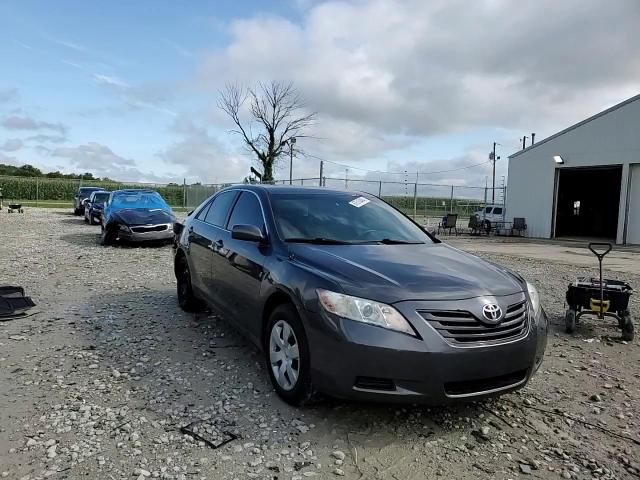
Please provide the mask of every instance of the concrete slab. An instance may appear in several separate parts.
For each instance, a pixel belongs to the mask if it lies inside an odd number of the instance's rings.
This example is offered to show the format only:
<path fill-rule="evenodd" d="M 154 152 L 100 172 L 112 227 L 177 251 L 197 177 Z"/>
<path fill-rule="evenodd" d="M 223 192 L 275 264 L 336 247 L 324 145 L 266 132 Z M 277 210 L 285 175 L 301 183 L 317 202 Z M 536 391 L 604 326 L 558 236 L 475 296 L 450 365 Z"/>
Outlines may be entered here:
<path fill-rule="evenodd" d="M 579 266 L 585 266 L 585 275 L 598 275 L 598 262 L 596 258 L 586 246 L 581 246 L 575 242 L 543 242 L 537 243 L 531 240 L 525 239 L 520 240 L 512 238 L 507 239 L 480 237 L 439 237 L 445 242 L 457 248 L 472 253 L 481 252 L 492 253 Z M 612 271 L 622 272 L 640 275 L 640 253 L 637 248 L 615 247 L 606 257 L 603 262 L 605 269 Z"/>

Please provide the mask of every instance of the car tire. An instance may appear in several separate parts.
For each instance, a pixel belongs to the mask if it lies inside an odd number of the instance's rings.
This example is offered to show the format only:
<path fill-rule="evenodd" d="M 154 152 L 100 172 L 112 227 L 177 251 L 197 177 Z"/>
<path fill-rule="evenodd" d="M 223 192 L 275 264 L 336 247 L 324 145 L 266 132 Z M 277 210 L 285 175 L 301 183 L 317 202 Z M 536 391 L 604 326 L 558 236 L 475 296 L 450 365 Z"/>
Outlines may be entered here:
<path fill-rule="evenodd" d="M 576 311 L 572 309 L 568 309 L 566 312 L 565 317 L 565 329 L 566 333 L 574 333 L 576 329 Z"/>
<path fill-rule="evenodd" d="M 628 310 L 624 312 L 622 317 L 623 321 L 622 330 L 622 340 L 632 342 L 634 338 L 634 327 L 633 320 L 629 311 Z"/>
<path fill-rule="evenodd" d="M 294 406 L 301 406 L 310 400 L 314 392 L 311 377 L 310 357 L 307 336 L 295 307 L 290 304 L 283 304 L 276 308 L 271 314 L 268 321 L 264 341 L 264 351 L 267 369 L 272 383 L 278 395 L 287 403 Z"/>
<path fill-rule="evenodd" d="M 108 246 L 113 244 L 115 240 L 115 236 L 113 231 L 111 231 L 103 226 L 102 225 L 101 234 L 101 238 L 100 242 L 102 246 Z"/>
<path fill-rule="evenodd" d="M 81 213 L 80 209 L 76 208 L 74 208 L 74 215 L 79 216 L 82 212 Z"/>
<path fill-rule="evenodd" d="M 195 296 L 192 288 L 190 271 L 187 259 L 183 255 L 177 262 L 176 269 L 177 291 L 178 302 L 181 309 L 188 312 L 198 312 L 203 310 L 205 306 L 203 302 Z"/>

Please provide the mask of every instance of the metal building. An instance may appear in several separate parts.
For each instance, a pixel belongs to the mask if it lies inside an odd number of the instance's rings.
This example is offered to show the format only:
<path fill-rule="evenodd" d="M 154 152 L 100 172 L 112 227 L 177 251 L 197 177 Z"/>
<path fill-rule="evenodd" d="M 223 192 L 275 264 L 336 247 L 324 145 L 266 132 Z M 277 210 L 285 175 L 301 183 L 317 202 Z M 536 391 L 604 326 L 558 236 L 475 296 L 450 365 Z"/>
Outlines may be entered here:
<path fill-rule="evenodd" d="M 640 94 L 509 156 L 507 200 L 507 213 L 509 217 L 525 217 L 527 225 L 527 236 L 542 238 L 577 238 L 606 239 L 621 244 L 640 244 Z"/>

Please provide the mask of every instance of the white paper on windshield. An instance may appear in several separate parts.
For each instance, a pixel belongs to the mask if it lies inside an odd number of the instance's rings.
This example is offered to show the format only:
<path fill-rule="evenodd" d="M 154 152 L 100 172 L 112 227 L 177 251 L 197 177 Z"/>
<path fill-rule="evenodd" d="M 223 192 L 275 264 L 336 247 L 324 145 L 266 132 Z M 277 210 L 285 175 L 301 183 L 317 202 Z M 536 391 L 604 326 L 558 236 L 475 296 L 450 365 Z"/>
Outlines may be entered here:
<path fill-rule="evenodd" d="M 371 201 L 364 197 L 359 197 L 355 199 L 349 202 L 349 203 L 357 208 L 359 208 L 365 205 Z"/>

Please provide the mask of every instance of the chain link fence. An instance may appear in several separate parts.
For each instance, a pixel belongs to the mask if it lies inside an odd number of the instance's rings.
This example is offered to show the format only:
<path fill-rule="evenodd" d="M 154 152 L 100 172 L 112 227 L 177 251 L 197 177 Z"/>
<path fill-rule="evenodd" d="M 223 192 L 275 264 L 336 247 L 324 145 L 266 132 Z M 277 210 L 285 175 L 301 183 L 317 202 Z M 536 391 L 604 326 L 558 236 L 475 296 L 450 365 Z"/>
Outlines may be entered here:
<path fill-rule="evenodd" d="M 321 186 L 357 192 L 365 192 L 381 198 L 421 224 L 430 227 L 436 227 L 447 213 L 454 213 L 459 215 L 459 225 L 466 225 L 470 216 L 484 209 L 485 205 L 492 204 L 504 206 L 506 197 L 506 186 L 495 187 L 495 196 L 491 187 L 460 186 L 413 182 L 387 181 L 377 181 L 357 179 L 323 177 L 321 182 L 319 178 L 313 178 L 293 179 L 292 184 L 296 185 Z M 277 184 L 289 184 L 288 180 L 278 180 Z"/>
<path fill-rule="evenodd" d="M 473 213 L 483 209 L 486 204 L 492 203 L 492 188 L 484 187 L 444 185 L 410 182 L 378 181 L 329 177 L 294 179 L 291 184 L 305 186 L 320 186 L 358 192 L 364 192 L 380 197 L 413 219 L 426 226 L 436 226 L 447 213 L 457 213 L 459 217 L 459 225 L 463 225 Z M 200 184 L 172 183 L 166 184 L 66 179 L 55 179 L 43 177 L 0 177 L 0 190 L 6 204 L 10 201 L 30 206 L 71 207 L 74 195 L 80 186 L 93 186 L 111 190 L 130 188 L 145 188 L 157 190 L 173 208 L 193 209 L 217 191 L 233 184 Z M 504 205 L 506 194 L 506 185 L 495 189 L 495 204 Z M 278 180 L 276 184 L 288 184 L 289 180 Z"/>

